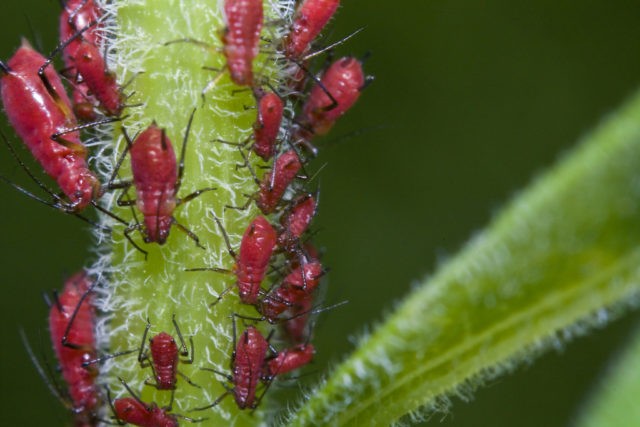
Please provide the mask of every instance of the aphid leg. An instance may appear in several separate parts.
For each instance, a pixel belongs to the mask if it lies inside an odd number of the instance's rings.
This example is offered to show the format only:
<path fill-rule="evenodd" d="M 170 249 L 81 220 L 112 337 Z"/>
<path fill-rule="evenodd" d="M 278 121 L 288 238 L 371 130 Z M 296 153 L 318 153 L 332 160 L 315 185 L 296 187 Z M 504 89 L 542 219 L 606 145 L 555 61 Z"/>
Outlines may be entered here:
<path fill-rule="evenodd" d="M 118 425 L 126 425 L 127 423 L 123 421 L 122 421 L 117 417 L 117 413 L 112 401 L 110 389 L 106 386 L 105 387 L 105 388 L 107 396 L 107 400 L 113 414 L 111 418 L 116 420 L 115 424 Z"/>
<path fill-rule="evenodd" d="M 204 250 L 206 250 L 206 249 L 200 242 L 200 240 L 196 234 L 185 226 L 179 223 L 176 219 L 172 217 L 172 224 L 185 233 L 188 237 L 192 239 L 198 247 Z"/>
<path fill-rule="evenodd" d="M 184 162 L 187 145 L 191 127 L 196 110 L 196 108 L 194 108 L 191 113 L 188 121 L 183 140 L 181 151 L 179 164 L 178 175 L 175 185 L 175 192 L 177 193 L 180 188 L 184 171 Z M 163 133 L 163 143 L 164 141 L 164 131 Z"/>
<path fill-rule="evenodd" d="M 99 20 L 93 21 L 60 44 L 52 51 L 46 61 L 42 64 L 38 70 L 38 75 L 48 92 L 56 102 L 56 103 L 67 116 L 71 116 L 72 112 L 67 109 L 63 102 L 61 102 L 60 97 L 50 82 L 45 73 L 45 69 L 53 63 L 53 58 L 65 49 L 66 47 L 77 39 L 82 37 L 84 33 L 92 27 L 98 24 L 103 18 Z"/>
<path fill-rule="evenodd" d="M 60 132 L 55 133 L 50 136 L 51 139 L 63 145 L 80 152 L 86 152 L 86 147 L 82 146 L 85 149 L 82 151 L 77 150 L 74 146 L 79 144 L 74 144 L 69 142 L 62 137 L 63 135 L 94 127 L 101 125 L 120 121 L 125 119 L 129 116 L 125 116 L 123 117 L 116 117 L 108 118 L 76 126 L 72 128 L 66 129 Z"/>
<path fill-rule="evenodd" d="M 39 375 L 44 381 L 51 394 L 55 396 L 64 406 L 70 409 L 69 399 L 62 387 L 55 381 L 55 376 L 54 376 L 50 366 L 43 354 L 43 359 L 47 368 L 47 373 L 43 368 L 36 357 L 23 329 L 20 327 L 19 331 L 23 344 L 27 352 Z"/>
<path fill-rule="evenodd" d="M 138 361 L 140 364 L 141 368 L 145 368 L 151 365 L 147 352 L 145 350 L 146 342 L 146 338 L 151 325 L 149 318 L 147 318 L 147 323 L 142 338 L 138 354 Z"/>
<path fill-rule="evenodd" d="M 74 349 L 84 349 L 85 346 L 75 344 L 68 341 L 68 336 L 74 321 L 78 313 L 81 306 L 85 301 L 90 292 L 92 292 L 97 283 L 95 280 L 89 287 L 82 295 L 79 300 L 70 318 L 61 340 L 62 345 Z M 58 300 L 58 306 L 60 303 Z M 56 297 L 57 300 L 57 294 Z"/>
<path fill-rule="evenodd" d="M 191 336 L 190 338 L 191 354 L 190 358 L 189 356 L 189 352 L 177 322 L 175 318 L 175 313 L 172 317 L 172 322 L 177 333 L 180 341 L 181 347 L 180 355 L 184 357 L 189 357 L 188 359 L 180 361 L 184 363 L 192 364 L 194 360 L 194 349 L 193 340 Z"/>
<path fill-rule="evenodd" d="M 130 234 L 134 231 L 142 231 L 143 226 L 139 223 L 131 225 L 127 227 L 126 227 L 123 233 L 124 235 L 131 244 L 139 251 L 144 254 L 145 260 L 147 260 L 148 255 L 148 251 L 143 250 L 138 244 L 136 244 Z"/>

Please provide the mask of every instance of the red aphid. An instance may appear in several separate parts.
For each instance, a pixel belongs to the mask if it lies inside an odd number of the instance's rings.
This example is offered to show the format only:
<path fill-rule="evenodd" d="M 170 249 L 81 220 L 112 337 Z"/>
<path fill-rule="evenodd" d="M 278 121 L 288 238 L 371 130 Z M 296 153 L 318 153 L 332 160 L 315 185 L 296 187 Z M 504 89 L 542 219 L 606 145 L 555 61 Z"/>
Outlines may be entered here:
<path fill-rule="evenodd" d="M 279 285 L 256 304 L 256 308 L 269 323 L 278 323 L 280 320 L 280 315 L 290 309 L 296 309 L 299 304 L 300 306 L 300 301 L 310 298 L 309 294 L 299 289 L 283 285 Z"/>
<path fill-rule="evenodd" d="M 78 118 L 88 121 L 96 119 L 94 107 L 98 102 L 95 97 L 91 94 L 88 86 L 79 75 L 75 66 L 76 50 L 84 43 L 88 43 L 94 46 L 100 46 L 102 37 L 101 33 L 102 29 L 98 21 L 103 13 L 93 0 L 68 0 L 65 4 L 59 18 L 60 43 L 65 43 L 76 35 L 79 31 L 84 30 L 81 36 L 73 39 L 63 48 L 63 59 L 67 68 L 66 72 L 73 77 L 72 81 L 74 85 L 72 95 L 74 110 Z"/>
<path fill-rule="evenodd" d="M 297 175 L 302 165 L 297 153 L 293 150 L 289 150 L 281 155 L 276 159 L 272 170 L 264 175 L 259 188 L 256 203 L 259 209 L 265 214 L 269 214 L 275 211 L 287 188 Z"/>
<path fill-rule="evenodd" d="M 237 405 L 241 409 L 255 409 L 259 403 L 260 399 L 256 399 L 256 390 L 259 383 L 263 376 L 265 360 L 269 346 L 268 342 L 254 326 L 248 326 L 245 331 L 237 342 L 231 358 L 231 367 L 232 375 L 226 377 L 233 385 L 232 389 L 229 388 L 211 404 L 200 408 L 194 408 L 193 410 L 204 410 L 216 406 L 229 394 L 233 394 Z M 217 373 L 222 374 L 212 369 L 203 368 Z"/>
<path fill-rule="evenodd" d="M 296 12 L 291 30 L 285 41 L 285 49 L 288 56 L 295 58 L 301 57 L 308 49 L 313 40 L 318 36 L 324 27 L 334 14 L 340 4 L 340 0 L 305 0 L 300 6 Z"/>
<path fill-rule="evenodd" d="M 102 29 L 98 21 L 102 15 L 101 9 L 95 4 L 94 0 L 67 0 L 60 15 L 59 24 L 60 42 L 66 41 L 72 38 L 79 31 L 84 30 L 81 37 L 89 43 L 99 46 L 102 38 L 101 33 Z M 68 55 L 72 54 L 78 44 L 75 39 L 64 50 L 63 55 L 65 62 Z"/>
<path fill-rule="evenodd" d="M 307 326 L 313 306 L 313 296 L 305 292 L 306 298 L 299 298 L 296 302 L 295 306 L 290 311 L 292 318 L 284 323 L 284 328 L 290 340 L 295 343 L 302 342 L 308 335 Z"/>
<path fill-rule="evenodd" d="M 308 293 L 310 293 L 314 291 L 318 284 L 320 279 L 324 273 L 321 263 L 318 261 L 312 261 L 299 266 L 286 276 L 283 282 L 283 285 L 300 289 Z"/>
<path fill-rule="evenodd" d="M 255 327 L 249 325 L 238 341 L 232 361 L 232 366 L 234 389 L 233 393 L 237 404 L 240 409 L 250 408 L 254 408 L 257 403 L 256 398 L 256 389 L 261 377 L 262 369 L 269 345 L 267 341 Z"/>
<path fill-rule="evenodd" d="M 315 198 L 311 194 L 307 194 L 300 197 L 292 203 L 292 208 L 285 214 L 281 216 L 280 222 L 283 228 L 282 232 L 278 237 L 278 245 L 285 250 L 289 252 L 296 250 L 299 244 L 300 238 L 306 231 L 311 221 L 315 215 L 317 206 Z"/>
<path fill-rule="evenodd" d="M 59 294 L 56 302 L 51 306 L 49 314 L 49 328 L 55 354 L 58 360 L 63 378 L 67 384 L 70 397 L 75 412 L 84 414 L 94 411 L 99 401 L 98 390 L 95 380 L 97 373 L 96 369 L 82 367 L 83 363 L 95 359 L 96 353 L 96 345 L 94 329 L 95 325 L 95 310 L 89 293 L 92 283 L 85 272 L 80 272 L 68 279 L 65 284 L 63 291 Z"/>
<path fill-rule="evenodd" d="M 303 109 L 301 122 L 314 134 L 326 134 L 334 124 L 336 120 L 348 111 L 358 99 L 362 89 L 365 85 L 365 76 L 360 61 L 352 57 L 344 57 L 333 63 L 325 72 L 320 80 L 321 84 L 316 84 L 312 89 Z"/>
<path fill-rule="evenodd" d="M 159 407 L 154 403 L 147 404 L 131 397 L 116 399 L 113 403 L 115 414 L 118 420 L 141 427 L 176 427 L 179 425 L 176 417 L 169 413 L 164 409 Z"/>
<path fill-rule="evenodd" d="M 227 65 L 232 81 L 236 84 L 241 86 L 253 84 L 253 74 L 252 69 L 253 61 L 259 51 L 260 34 L 263 24 L 263 0 L 224 0 L 224 14 L 226 22 L 226 28 L 222 37 L 223 47 L 223 53 L 227 59 Z"/>
<path fill-rule="evenodd" d="M 257 107 L 258 113 L 257 121 L 254 125 L 254 138 L 253 151 L 265 161 L 269 160 L 275 153 L 276 145 L 275 145 L 283 115 L 284 105 L 279 96 L 272 92 L 266 92 L 258 96 L 258 103 Z"/>
<path fill-rule="evenodd" d="M 260 290 L 260 285 L 266 273 L 274 249 L 276 244 L 276 232 L 266 218 L 258 215 L 246 230 L 243 236 L 234 268 L 234 272 L 237 278 L 237 284 L 241 301 L 246 304 L 256 304 Z"/>
<path fill-rule="evenodd" d="M 160 390 L 171 390 L 175 389 L 177 380 L 177 368 L 179 360 L 179 349 L 173 337 L 166 332 L 162 332 L 150 339 L 150 349 L 156 383 L 156 388 Z"/>
<path fill-rule="evenodd" d="M 102 54 L 96 45 L 86 42 L 82 42 L 77 48 L 74 53 L 73 60 L 75 67 L 82 80 L 82 85 L 87 88 L 89 93 L 98 101 L 100 109 L 107 115 L 116 117 L 120 115 L 124 106 L 124 97 L 116 80 L 115 75 L 107 70 L 106 63 Z"/>
<path fill-rule="evenodd" d="M 171 142 L 163 130 L 154 123 L 135 138 L 130 148 L 132 174 L 137 196 L 136 205 L 144 217 L 144 223 L 143 236 L 146 243 L 155 242 L 159 244 L 165 243 L 174 220 L 172 215 L 177 205 L 176 197 L 178 177 L 176 157 Z"/>
<path fill-rule="evenodd" d="M 266 380 L 272 380 L 275 376 L 285 374 L 309 364 L 313 359 L 316 350 L 312 344 L 299 344 L 292 348 L 284 350 L 278 353 L 276 357 L 267 361 L 265 368 L 264 376 Z"/>
<path fill-rule="evenodd" d="M 306 318 L 305 312 L 311 309 L 312 294 L 319 283 L 319 279 L 324 273 L 322 266 L 317 260 L 297 267 L 290 274 L 286 276 L 282 283 L 276 287 L 256 304 L 256 308 L 265 319 L 271 323 L 277 323 L 282 320 L 281 315 L 286 312 L 292 317 L 287 322 L 294 321 L 300 317 Z"/>
<path fill-rule="evenodd" d="M 38 69 L 47 60 L 24 41 L 21 46 L 7 64 L 1 64 L 0 88 L 5 111 L 12 126 L 48 175 L 52 177 L 70 202 L 59 207 L 70 212 L 79 212 L 100 194 L 100 182 L 87 166 L 87 150 L 80 140 L 79 131 L 67 132 L 78 125 L 72 110 L 70 102 L 59 77 L 51 67 L 46 67 L 44 72 L 54 92 L 49 92 L 38 75 Z"/>

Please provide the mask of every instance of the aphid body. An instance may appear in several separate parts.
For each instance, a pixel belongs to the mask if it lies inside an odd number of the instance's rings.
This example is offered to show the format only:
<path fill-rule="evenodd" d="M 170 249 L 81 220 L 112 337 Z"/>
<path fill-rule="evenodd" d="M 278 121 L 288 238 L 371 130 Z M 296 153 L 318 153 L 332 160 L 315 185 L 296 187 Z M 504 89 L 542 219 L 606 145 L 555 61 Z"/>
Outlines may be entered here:
<path fill-rule="evenodd" d="M 67 384 L 73 407 L 75 412 L 90 412 L 95 408 L 99 401 L 95 378 L 98 372 L 94 369 L 82 367 L 83 362 L 94 360 L 96 353 L 96 346 L 94 329 L 95 321 L 95 312 L 88 293 L 92 283 L 84 272 L 80 272 L 68 279 L 65 284 L 63 291 L 59 294 L 56 302 L 51 306 L 49 314 L 49 328 L 55 354 L 58 360 L 63 378 Z"/>
<path fill-rule="evenodd" d="M 67 132 L 78 125 L 72 111 L 71 104 L 57 73 L 48 66 L 45 70 L 45 75 L 53 89 L 54 93 L 49 92 L 38 75 L 38 69 L 47 60 L 25 42 L 21 46 L 9 61 L 0 78 L 0 88 L 5 111 L 12 126 L 48 175 L 52 177 L 70 201 L 62 207 L 67 211 L 76 212 L 85 208 L 100 192 L 100 184 L 95 175 L 88 168 L 86 147 L 82 144 L 78 131 Z"/>
<path fill-rule="evenodd" d="M 116 399 L 113 403 L 115 414 L 118 419 L 124 422 L 132 424 L 141 427 L 176 427 L 179 425 L 176 418 L 165 410 L 159 407 L 154 403 L 148 404 L 131 397 Z"/>
<path fill-rule="evenodd" d="M 97 22 L 102 13 L 93 0 L 68 0 L 65 4 L 59 18 L 59 26 L 60 42 L 64 43 L 71 39 L 79 31 L 84 30 L 81 37 L 77 37 L 69 42 L 63 49 L 63 60 L 67 68 L 66 73 L 72 76 L 74 85 L 72 96 L 75 113 L 80 119 L 90 121 L 96 118 L 93 106 L 97 103 L 88 86 L 78 74 L 79 72 L 76 68 L 76 52 L 82 44 L 89 44 L 95 46 L 100 46 L 101 38 L 101 27 Z"/>
<path fill-rule="evenodd" d="M 153 365 L 153 369 L 155 376 L 156 384 L 156 388 L 160 390 L 171 390 L 175 389 L 177 378 L 177 368 L 179 360 L 179 349 L 173 337 L 166 332 L 162 332 L 150 339 L 150 349 Z"/>
<path fill-rule="evenodd" d="M 258 98 L 258 115 L 256 123 L 254 125 L 254 138 L 253 151 L 265 161 L 269 160 L 274 155 L 276 147 L 275 145 L 283 115 L 284 105 L 279 96 L 272 92 L 268 92 L 261 94 Z"/>
<path fill-rule="evenodd" d="M 120 115 L 124 106 L 124 98 L 118 84 L 117 84 L 115 75 L 107 70 L 106 63 L 102 54 L 96 45 L 86 42 L 82 42 L 75 51 L 73 60 L 77 71 L 80 75 L 82 80 L 82 84 L 87 88 L 89 93 L 97 100 L 102 111 L 107 115 L 116 117 Z"/>
<path fill-rule="evenodd" d="M 305 0 L 299 7 L 296 12 L 291 30 L 285 41 L 285 48 L 286 52 L 290 57 L 297 58 L 301 57 L 308 49 L 313 40 L 318 36 L 324 27 L 331 18 L 340 4 L 340 0 Z"/>
<path fill-rule="evenodd" d="M 325 71 L 320 80 L 321 84 L 315 84 L 303 108 L 302 123 L 310 129 L 313 134 L 326 134 L 334 124 L 337 119 L 346 113 L 358 99 L 361 91 L 365 84 L 365 78 L 361 63 L 354 57 L 345 57 L 336 61 Z"/>
<path fill-rule="evenodd" d="M 272 380 L 274 376 L 285 374 L 302 367 L 311 362 L 315 353 L 315 347 L 311 344 L 300 344 L 288 349 L 278 352 L 275 358 L 266 361 L 264 375 L 267 380 Z"/>
<path fill-rule="evenodd" d="M 297 153 L 293 150 L 289 150 L 281 155 L 276 159 L 272 170 L 264 175 L 260 184 L 256 204 L 261 211 L 265 214 L 269 214 L 275 211 L 287 188 L 297 175 L 302 166 Z"/>
<path fill-rule="evenodd" d="M 294 201 L 292 205 L 293 207 L 281 217 L 280 222 L 283 228 L 281 233 L 278 237 L 278 245 L 285 250 L 289 252 L 295 251 L 299 244 L 300 237 L 304 234 L 315 214 L 317 205 L 315 198 L 310 194 L 306 194 Z"/>
<path fill-rule="evenodd" d="M 258 215 L 245 231 L 241 243 L 234 270 L 237 280 L 237 284 L 241 301 L 246 304 L 256 304 L 260 290 L 260 285 L 265 276 L 268 265 L 276 243 L 276 232 L 266 218 Z"/>
<path fill-rule="evenodd" d="M 236 84 L 241 86 L 253 84 L 253 74 L 252 69 L 253 61 L 259 51 L 260 34 L 263 24 L 263 7 L 262 0 L 224 0 L 224 15 L 226 19 L 226 28 L 222 37 L 224 54 L 227 59 L 227 65 L 232 81 Z"/>
<path fill-rule="evenodd" d="M 264 362 L 268 349 L 269 345 L 267 341 L 255 327 L 249 325 L 238 341 L 232 360 L 232 375 L 234 386 L 233 393 L 236 403 L 240 409 L 253 408 L 257 405 L 256 396 L 256 389 L 261 377 Z"/>
<path fill-rule="evenodd" d="M 172 216 L 177 204 L 176 195 L 176 185 L 178 178 L 176 158 L 171 142 L 163 130 L 153 123 L 135 139 L 130 149 L 133 180 L 137 195 L 136 206 L 144 217 L 144 226 L 143 233 L 145 242 L 165 243 L 174 220 Z"/>

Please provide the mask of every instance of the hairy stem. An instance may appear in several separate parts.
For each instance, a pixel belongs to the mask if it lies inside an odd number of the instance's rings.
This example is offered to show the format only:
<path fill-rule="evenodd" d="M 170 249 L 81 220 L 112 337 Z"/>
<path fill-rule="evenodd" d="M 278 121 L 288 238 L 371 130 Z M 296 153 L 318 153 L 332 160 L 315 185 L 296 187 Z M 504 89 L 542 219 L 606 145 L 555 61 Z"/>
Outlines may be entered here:
<path fill-rule="evenodd" d="M 99 327 L 101 346 L 105 353 L 139 349 L 148 318 L 151 325 L 149 337 L 163 331 L 178 338 L 171 319 L 174 314 L 187 344 L 193 338 L 195 357 L 194 364 L 179 363 L 179 371 L 190 378 L 200 389 L 179 378 L 172 412 L 196 418 L 207 417 L 202 426 L 224 425 L 254 425 L 262 414 L 239 411 L 232 396 L 213 409 L 199 412 L 187 412 L 191 408 L 207 406 L 225 391 L 221 383 L 225 378 L 200 368 L 209 368 L 228 373 L 232 347 L 232 312 L 256 316 L 255 311 L 240 305 L 234 289 L 213 307 L 208 307 L 223 290 L 235 284 L 234 276 L 211 272 L 185 272 L 186 268 L 203 267 L 232 268 L 234 261 L 212 216 L 220 218 L 236 250 L 242 234 L 256 213 L 255 206 L 244 210 L 225 209 L 225 205 L 241 206 L 257 188 L 247 167 L 236 167 L 243 161 L 237 148 L 213 140 L 243 141 L 251 134 L 256 115 L 254 98 L 249 90 L 234 92 L 239 88 L 230 83 L 227 73 L 205 70 L 203 66 L 223 69 L 225 62 L 220 52 L 220 34 L 224 25 L 218 3 L 204 0 L 121 0 L 105 6 L 111 20 L 114 39 L 110 48 L 112 66 L 122 82 L 133 79 L 127 89 L 130 104 L 142 104 L 128 109 L 122 125 L 132 137 L 154 121 L 165 130 L 179 156 L 189 116 L 196 109 L 185 155 L 185 170 L 178 196 L 183 197 L 199 189 L 217 187 L 176 208 L 175 219 L 198 237 L 205 249 L 197 247 L 193 239 L 174 225 L 166 245 L 145 244 L 137 231 L 132 234 L 132 239 L 148 253 L 148 259 L 125 239 L 122 224 L 113 224 L 113 241 L 98 249 L 104 254 L 94 269 L 98 275 L 107 274 L 101 293 L 100 308 L 105 314 Z M 102 367 L 103 379 L 114 397 L 128 395 L 116 377 L 121 377 L 144 401 L 166 406 L 170 403 L 171 391 L 159 391 L 143 382 L 153 374 L 149 368 L 139 368 L 137 352 L 111 359 Z M 104 153 L 114 150 L 99 166 L 107 178 L 125 145 L 121 129 L 116 129 L 101 149 Z M 293 2 L 266 2 L 264 19 L 285 25 Z M 277 83 L 279 77 L 273 57 L 263 52 L 253 68 Z M 115 202 L 120 192 L 114 191 L 106 207 L 129 221 L 134 219 L 130 208 L 117 208 Z M 189 37 L 207 43 L 210 47 L 189 43 L 164 43 Z M 122 180 L 131 178 L 127 158 L 118 175 Z M 202 92 L 209 82 L 219 76 L 219 80 L 203 97 Z M 266 27 L 276 41 L 278 26 Z M 135 192 L 130 188 L 128 198 L 135 199 Z"/>

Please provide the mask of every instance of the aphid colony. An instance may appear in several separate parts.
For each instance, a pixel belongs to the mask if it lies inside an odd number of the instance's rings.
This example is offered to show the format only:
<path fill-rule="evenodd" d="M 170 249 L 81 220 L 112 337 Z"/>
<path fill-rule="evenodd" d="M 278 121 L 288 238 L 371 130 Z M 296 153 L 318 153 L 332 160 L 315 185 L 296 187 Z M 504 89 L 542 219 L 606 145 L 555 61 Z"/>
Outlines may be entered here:
<path fill-rule="evenodd" d="M 301 174 L 316 152 L 312 137 L 324 134 L 355 103 L 367 82 L 360 60 L 348 56 L 335 61 L 316 77 L 307 70 L 309 58 L 317 53 L 312 45 L 340 4 L 338 0 L 303 0 L 297 7 L 289 33 L 280 41 L 270 41 L 293 72 L 286 84 L 302 106 L 294 117 L 285 117 L 285 98 L 252 68 L 260 49 L 261 32 L 265 24 L 262 0 L 225 0 L 222 5 L 227 30 L 221 36 L 227 71 L 232 82 L 252 91 L 256 104 L 256 118 L 251 137 L 244 141 L 214 141 L 235 145 L 254 177 L 257 189 L 244 206 L 226 207 L 245 210 L 252 202 L 262 212 L 247 225 L 236 253 L 219 218 L 213 217 L 235 263 L 231 269 L 214 266 L 185 266 L 185 271 L 229 273 L 235 275 L 235 285 L 223 291 L 210 305 L 212 311 L 219 300 L 236 290 L 241 303 L 255 308 L 255 317 L 236 314 L 233 318 L 233 352 L 230 356 L 230 372 L 221 372 L 205 365 L 199 367 L 229 381 L 218 398 L 191 410 L 202 411 L 217 405 L 230 394 L 240 409 L 255 409 L 275 379 L 311 363 L 314 353 L 310 317 L 319 310 L 315 293 L 326 270 L 315 247 L 309 242 L 309 228 L 317 210 L 318 193 L 302 186 Z M 173 225 L 204 249 L 188 224 L 180 224 L 173 215 L 175 208 L 215 188 L 209 186 L 179 198 L 194 109 L 185 130 L 179 161 L 161 123 L 154 122 L 131 138 L 123 127 L 127 144 L 109 182 L 101 182 L 88 164 L 89 151 L 82 141 L 81 130 L 119 120 L 130 105 L 113 72 L 109 71 L 103 51 L 102 12 L 93 0 L 67 0 L 60 14 L 60 45 L 48 59 L 25 42 L 6 63 L 0 61 L 0 91 L 8 121 L 47 175 L 54 180 L 62 193 L 51 191 L 24 167 L 31 178 L 52 197 L 50 203 L 12 183 L 20 191 L 59 210 L 76 215 L 91 205 L 125 225 L 124 236 L 146 257 L 146 253 L 134 232 L 139 232 L 145 244 L 165 244 Z M 146 385 L 171 393 L 171 403 L 180 378 L 193 387 L 201 387 L 181 372 L 180 365 L 195 363 L 193 337 L 188 335 L 189 347 L 179 327 L 180 312 L 172 316 L 175 335 L 162 331 L 147 339 L 152 323 L 148 320 L 139 348 L 98 356 L 95 334 L 96 318 L 100 315 L 93 304 L 95 281 L 84 270 L 68 279 L 61 292 L 50 301 L 49 330 L 65 388 L 47 380 L 56 395 L 72 411 L 76 426 L 89 426 L 114 422 L 145 426 L 177 426 L 179 419 L 194 422 L 203 420 L 172 412 L 172 408 L 143 401 L 123 377 L 119 380 L 131 396 L 112 399 L 110 391 L 97 385 L 98 365 L 107 359 L 117 357 L 133 358 L 132 363 L 150 372 Z M 97 204 L 105 193 L 118 190 L 117 205 L 135 207 L 143 220 L 123 218 Z M 251 152 L 272 166 L 259 180 L 248 159 Z M 60 52 L 65 66 L 62 73 L 71 91 L 71 98 L 52 64 L 55 54 Z M 273 287 L 262 288 L 276 257 L 286 262 L 278 267 Z M 128 158 L 131 163 L 132 179 L 117 180 L 119 166 Z M 277 330 L 286 347 L 278 350 L 269 342 Z M 275 326 L 267 338 L 256 326 L 264 321 Z M 286 121 L 288 128 L 284 141 L 278 138 Z M 132 186 L 137 198 L 133 199 L 127 193 Z M 104 407 L 111 408 L 105 418 Z"/>

